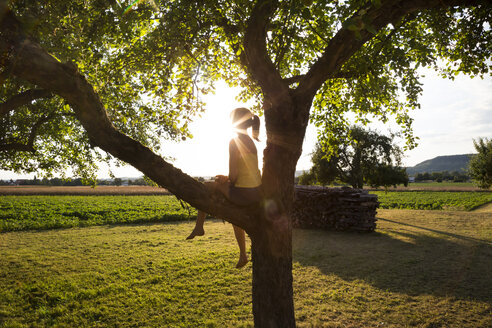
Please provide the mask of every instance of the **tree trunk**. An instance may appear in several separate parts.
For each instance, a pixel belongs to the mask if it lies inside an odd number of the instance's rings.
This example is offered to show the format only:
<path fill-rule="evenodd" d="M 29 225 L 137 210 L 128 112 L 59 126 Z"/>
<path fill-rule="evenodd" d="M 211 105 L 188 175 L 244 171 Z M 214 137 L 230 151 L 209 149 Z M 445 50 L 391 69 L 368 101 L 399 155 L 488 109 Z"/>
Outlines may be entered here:
<path fill-rule="evenodd" d="M 352 178 L 352 182 L 351 184 L 353 188 L 363 189 L 363 181 L 362 170 L 361 159 L 362 155 L 359 146 L 355 147 L 353 162 L 352 160 L 352 170 L 351 174 Z"/>
<path fill-rule="evenodd" d="M 280 234 L 273 228 L 262 227 L 263 232 L 252 236 L 253 285 L 252 293 L 254 321 L 255 327 L 295 327 L 295 322 L 293 296 L 292 281 L 293 281 L 292 270 L 291 233 L 284 233 Z M 277 249 L 281 244 L 281 252 Z"/>
<path fill-rule="evenodd" d="M 295 168 L 301 149 L 303 134 L 292 135 L 292 129 L 280 131 L 276 128 L 274 137 L 269 136 L 264 154 L 264 165 L 262 181 L 265 199 L 264 204 L 264 210 L 258 223 L 250 237 L 252 241 L 253 279 L 253 310 L 255 327 L 295 327 L 295 322 L 292 281 L 292 222 L 290 214 L 292 210 L 294 197 L 294 184 Z"/>

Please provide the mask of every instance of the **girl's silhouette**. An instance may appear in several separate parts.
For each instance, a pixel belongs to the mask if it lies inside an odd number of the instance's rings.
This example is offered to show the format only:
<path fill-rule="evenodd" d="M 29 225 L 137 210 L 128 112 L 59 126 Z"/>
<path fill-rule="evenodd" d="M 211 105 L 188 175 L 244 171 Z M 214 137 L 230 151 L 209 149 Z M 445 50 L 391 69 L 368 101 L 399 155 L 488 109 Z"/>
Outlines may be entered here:
<path fill-rule="evenodd" d="M 261 176 L 258 166 L 258 159 L 256 146 L 251 138 L 248 134 L 247 129 L 252 127 L 252 137 L 258 142 L 260 121 L 258 116 L 252 114 L 247 108 L 236 108 L 231 113 L 232 123 L 238 135 L 229 142 L 229 176 L 217 175 L 214 182 L 209 182 L 208 185 L 212 188 L 219 190 L 229 200 L 239 206 L 248 206 L 261 201 Z M 233 225 L 235 235 L 240 251 L 239 260 L 236 267 L 240 268 L 247 264 L 248 260 L 246 253 L 245 238 L 245 231 L 239 227 Z M 195 227 L 187 239 L 192 239 L 196 236 L 200 236 L 204 235 L 204 229 L 203 227 L 206 214 L 198 209 L 197 219 Z"/>

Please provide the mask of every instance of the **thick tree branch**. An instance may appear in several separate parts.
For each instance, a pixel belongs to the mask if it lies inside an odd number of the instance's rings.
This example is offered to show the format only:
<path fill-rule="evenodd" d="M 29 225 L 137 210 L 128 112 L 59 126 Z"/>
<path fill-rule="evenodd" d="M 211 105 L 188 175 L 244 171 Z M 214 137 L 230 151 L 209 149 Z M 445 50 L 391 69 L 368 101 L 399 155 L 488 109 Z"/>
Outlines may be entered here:
<path fill-rule="evenodd" d="M 247 67 L 252 76 L 259 84 L 266 98 L 271 98 L 284 99 L 288 98 L 289 89 L 287 84 L 283 81 L 278 71 L 275 67 L 268 54 L 266 45 L 267 31 L 267 25 L 277 6 L 277 1 L 273 0 L 258 0 L 253 9 L 250 18 L 248 19 L 244 42 L 245 59 Z"/>
<path fill-rule="evenodd" d="M 0 119 L 9 112 L 21 106 L 30 104 L 33 100 L 44 98 L 50 98 L 54 96 L 50 91 L 41 89 L 32 89 L 20 93 L 12 97 L 3 103 L 0 103 Z"/>
<path fill-rule="evenodd" d="M 239 207 L 227 202 L 224 197 L 210 191 L 202 184 L 173 166 L 138 142 L 118 131 L 109 119 L 101 100 L 93 88 L 82 75 L 78 73 L 75 66 L 61 63 L 42 49 L 40 45 L 26 37 L 21 32 L 17 32 L 13 46 L 16 60 L 11 72 L 16 77 L 51 91 L 65 99 L 74 110 L 77 117 L 87 132 L 91 143 L 119 159 L 132 165 L 154 181 L 193 206 L 217 217 L 222 218 L 250 232 L 254 230 L 256 216 L 252 209 Z M 10 27 L 0 22 L 3 29 Z M 9 32 L 19 29 L 14 26 Z M 0 29 L 0 44 L 2 35 Z"/>
<path fill-rule="evenodd" d="M 337 33 L 329 42 L 322 55 L 311 67 L 303 80 L 299 84 L 296 90 L 296 96 L 302 98 L 311 99 L 324 82 L 335 75 L 343 65 L 355 52 L 361 48 L 363 44 L 372 38 L 373 34 L 366 29 L 360 30 L 358 36 L 352 31 L 342 27 Z M 472 6 L 487 2 L 476 0 L 417 0 L 413 1 L 397 0 L 387 0 L 379 7 L 374 7 L 368 8 L 366 13 L 361 16 L 357 13 L 349 19 L 356 21 L 367 21 L 371 22 L 373 29 L 377 31 L 391 23 L 395 23 L 408 14 L 415 13 L 422 10 L 438 7 L 448 7 L 460 5 L 465 6 Z"/>

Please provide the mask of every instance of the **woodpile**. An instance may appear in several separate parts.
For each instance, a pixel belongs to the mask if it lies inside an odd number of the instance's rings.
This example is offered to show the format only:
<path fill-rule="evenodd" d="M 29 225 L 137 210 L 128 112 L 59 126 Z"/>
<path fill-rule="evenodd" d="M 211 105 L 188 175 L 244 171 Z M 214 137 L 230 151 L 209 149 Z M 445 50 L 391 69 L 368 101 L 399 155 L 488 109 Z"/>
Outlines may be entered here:
<path fill-rule="evenodd" d="M 376 214 L 379 203 L 377 200 L 377 195 L 373 195 L 364 190 L 344 187 L 340 188 L 330 188 L 315 186 L 296 186 L 295 191 L 295 198 L 293 214 L 293 226 L 300 228 L 322 229 L 340 231 L 355 231 L 370 232 L 375 230 L 376 226 Z"/>

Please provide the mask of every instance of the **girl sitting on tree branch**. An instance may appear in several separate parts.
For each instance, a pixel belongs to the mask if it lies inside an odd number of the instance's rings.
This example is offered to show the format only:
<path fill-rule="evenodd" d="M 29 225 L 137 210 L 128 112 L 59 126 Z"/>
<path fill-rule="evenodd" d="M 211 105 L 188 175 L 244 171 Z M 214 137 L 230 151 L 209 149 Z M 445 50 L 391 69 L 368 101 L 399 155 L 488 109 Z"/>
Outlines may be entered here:
<path fill-rule="evenodd" d="M 232 123 L 237 134 L 229 143 L 229 176 L 217 175 L 214 181 L 206 184 L 211 188 L 220 191 L 228 200 L 237 205 L 242 206 L 247 206 L 261 201 L 261 176 L 258 166 L 258 159 L 256 147 L 252 139 L 258 141 L 260 123 L 258 115 L 253 115 L 247 108 L 236 108 L 231 113 Z M 239 259 L 236 268 L 240 268 L 246 265 L 248 261 L 245 242 L 245 231 L 241 228 L 233 225 L 235 235 L 240 251 Z M 196 224 L 193 230 L 187 239 L 192 239 L 196 236 L 204 236 L 204 231 L 203 225 L 205 220 L 206 213 L 198 209 Z M 252 127 L 252 138 L 248 134 L 247 129 Z"/>

